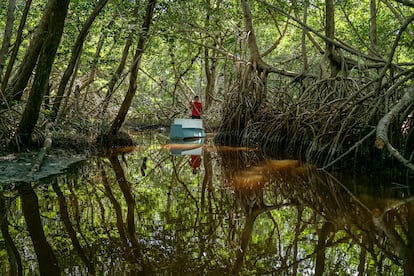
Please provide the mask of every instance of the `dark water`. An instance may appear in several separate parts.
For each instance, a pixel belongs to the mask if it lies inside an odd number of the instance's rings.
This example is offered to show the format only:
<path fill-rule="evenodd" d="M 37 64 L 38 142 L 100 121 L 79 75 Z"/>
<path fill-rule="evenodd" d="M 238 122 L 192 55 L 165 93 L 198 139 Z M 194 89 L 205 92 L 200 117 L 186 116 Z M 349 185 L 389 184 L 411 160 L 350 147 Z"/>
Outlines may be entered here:
<path fill-rule="evenodd" d="M 0 262 L 2 275 L 12 274 L 75 275 L 133 275 L 401 275 L 414 275 L 414 206 L 409 187 L 396 180 L 359 176 L 335 176 L 294 160 L 267 159 L 256 149 L 217 147 L 207 138 L 203 144 L 179 145 L 165 144 L 165 139 L 157 134 L 149 136 L 138 134 L 136 138 L 140 146 L 118 155 L 92 158 L 65 174 L 43 180 L 38 183 L 10 185 L 2 189 L 0 202 L 1 226 Z"/>

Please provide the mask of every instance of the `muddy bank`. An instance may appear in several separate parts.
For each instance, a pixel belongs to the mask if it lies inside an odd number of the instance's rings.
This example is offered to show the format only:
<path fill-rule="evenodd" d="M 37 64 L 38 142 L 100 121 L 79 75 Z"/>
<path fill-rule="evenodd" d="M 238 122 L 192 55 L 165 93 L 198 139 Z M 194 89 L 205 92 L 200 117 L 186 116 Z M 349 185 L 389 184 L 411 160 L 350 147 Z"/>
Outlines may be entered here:
<path fill-rule="evenodd" d="M 62 150 L 52 150 L 44 156 L 43 163 L 37 171 L 33 171 L 33 168 L 38 152 L 11 153 L 0 157 L 0 184 L 5 185 L 20 182 L 30 183 L 33 181 L 37 181 L 47 177 L 63 173 L 72 166 L 87 159 L 87 154 L 83 154 L 73 153 Z"/>

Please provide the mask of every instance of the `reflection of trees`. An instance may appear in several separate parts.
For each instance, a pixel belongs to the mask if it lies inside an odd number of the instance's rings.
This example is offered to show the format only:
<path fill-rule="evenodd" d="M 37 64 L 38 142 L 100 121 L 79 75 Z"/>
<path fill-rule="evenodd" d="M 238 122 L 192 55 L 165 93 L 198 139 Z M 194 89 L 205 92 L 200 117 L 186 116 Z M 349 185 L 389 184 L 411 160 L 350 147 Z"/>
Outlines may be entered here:
<path fill-rule="evenodd" d="M 182 158 L 187 156 L 180 156 L 180 158 L 172 158 L 173 168 L 173 170 L 172 183 L 177 182 L 184 188 L 188 196 L 189 196 L 196 206 L 197 210 L 199 209 L 198 207 L 198 203 L 196 198 L 192 193 L 190 189 L 189 189 L 185 180 L 183 180 L 183 170 L 187 165 L 186 158 Z"/>
<path fill-rule="evenodd" d="M 250 275 L 323 275 L 328 275 L 334 271 L 339 274 L 381 275 L 400 274 L 404 270 L 407 275 L 412 272 L 414 213 L 411 201 L 385 201 L 356 196 L 336 179 L 311 167 L 289 160 L 265 160 L 257 152 L 220 148 L 209 148 L 202 153 L 203 165 L 197 176 L 193 175 L 186 156 L 171 156 L 163 151 L 149 152 L 138 151 L 125 156 L 126 167 L 116 156 L 93 159 L 80 172 L 56 178 L 49 186 L 41 186 L 37 192 L 40 208 L 37 212 L 42 219 L 44 233 L 59 262 L 62 271 L 87 273 L 94 267 L 98 276 L 107 272 L 113 275 L 146 272 L 161 274 L 194 275 L 227 275 L 231 274 Z M 22 249 L 32 245 L 23 228 L 24 222 L 18 211 L 11 208 L 9 234 L 22 257 L 23 275 L 29 263 Z M 36 209 L 34 192 L 20 188 L 25 209 Z M 142 177 L 140 170 L 143 156 L 148 156 L 147 173 Z M 33 223 L 26 228 L 33 232 Z"/>
<path fill-rule="evenodd" d="M 60 216 L 64 224 L 74 248 L 81 259 L 87 267 L 89 273 L 93 274 L 95 273 L 95 269 L 93 264 L 86 255 L 86 254 L 77 237 L 77 233 L 73 227 L 72 223 L 70 219 L 70 215 L 68 211 L 67 204 L 66 200 L 58 184 L 55 181 L 52 185 L 55 192 L 58 197 L 59 208 Z"/>
<path fill-rule="evenodd" d="M 117 156 L 110 156 L 109 159 L 113 168 L 115 173 L 116 179 L 123 194 L 127 205 L 127 230 L 128 240 L 131 244 L 132 253 L 136 261 L 141 262 L 143 259 L 143 254 L 142 252 L 136 236 L 135 225 L 135 201 L 132 195 L 131 190 L 131 184 L 126 180 L 124 171 L 119 160 Z"/>
<path fill-rule="evenodd" d="M 209 244 L 211 244 L 214 237 L 215 228 L 216 222 L 213 213 L 214 196 L 213 173 L 214 173 L 211 152 L 204 149 L 203 154 L 204 176 L 201 184 L 200 199 L 200 209 L 197 211 L 201 214 L 197 215 L 198 220 L 196 223 L 199 225 L 205 220 L 207 227 L 200 227 L 196 228 L 198 232 L 197 234 L 200 238 L 199 249 L 199 261 L 204 252 L 209 252 L 209 254 L 212 254 Z"/>
<path fill-rule="evenodd" d="M 296 198 L 302 205 L 313 209 L 322 225 L 317 232 L 318 238 L 318 244 L 316 248 L 316 274 L 321 276 L 325 265 L 325 255 L 329 248 L 358 245 L 360 251 L 358 268 L 360 273 L 372 273 L 373 270 L 380 271 L 391 264 L 400 265 L 402 260 L 404 264 L 412 263 L 412 256 L 406 255 L 409 245 L 403 241 L 410 237 L 405 233 L 409 233 L 404 225 L 409 225 L 410 216 L 404 210 L 409 204 L 399 210 L 390 210 L 382 213 L 378 208 L 370 208 L 353 194 L 336 179 L 328 174 L 318 173 L 311 169 L 308 173 L 299 177 L 295 176 L 292 182 L 292 176 L 275 190 L 277 194 L 281 193 L 287 198 Z M 370 260 L 375 262 L 376 268 L 369 267 L 366 253 L 370 254 Z M 404 265 L 405 272 L 411 275 L 412 271 L 407 271 L 408 267 Z M 329 262 L 333 262 L 334 256 L 330 256 Z M 377 201 L 373 206 L 381 206 Z"/>
<path fill-rule="evenodd" d="M 397 271 L 402 260 L 405 273 L 411 276 L 412 252 L 412 240 L 409 236 L 411 232 L 408 211 L 410 207 L 406 204 L 407 210 L 397 215 L 391 212 L 383 213 L 380 223 L 376 222 L 375 210 L 369 208 L 333 177 L 293 160 L 280 160 L 270 161 L 260 160 L 250 152 L 221 151 L 220 155 L 225 177 L 234 194 L 237 204 L 241 206 L 244 214 L 244 226 L 239 238 L 239 251 L 237 251 L 234 269 L 235 275 L 242 271 L 243 259 L 245 267 L 254 267 L 264 273 L 279 273 L 297 274 L 299 267 L 307 269 L 315 275 L 322 275 L 328 271 L 343 270 L 342 273 L 349 273 L 348 263 L 360 263 L 355 269 L 361 274 L 377 272 L 388 273 Z M 253 226 L 257 220 L 262 218 L 258 214 L 267 214 L 273 222 L 275 231 L 272 240 L 278 265 L 274 266 L 275 261 L 269 263 L 266 258 L 246 261 L 245 256 L 257 254 L 255 246 L 248 249 L 247 243 L 263 229 Z M 285 221 L 276 218 L 289 213 Z M 290 230 L 282 229 L 288 224 Z M 269 271 L 266 267 L 274 267 Z M 409 225 L 405 230 L 403 225 Z M 406 253 L 409 249 L 411 254 Z"/>
<path fill-rule="evenodd" d="M 126 232 L 125 230 L 121 204 L 116 199 L 111 188 L 106 174 L 104 170 L 101 171 L 102 178 L 105 191 L 110 200 L 115 210 L 116 218 L 116 223 L 122 243 L 127 254 L 126 258 L 132 263 L 138 264 L 137 271 L 148 270 L 149 268 L 144 262 L 144 256 L 140 245 L 137 239 L 135 225 L 135 209 L 136 205 L 134 197 L 132 194 L 131 183 L 127 181 L 124 170 L 117 156 L 115 154 L 108 157 L 114 172 L 116 181 L 117 181 L 126 203 L 127 208 L 126 223 Z"/>
<path fill-rule="evenodd" d="M 254 223 L 256 219 L 259 214 L 259 213 L 256 209 L 256 212 L 250 212 L 246 215 L 244 228 L 241 235 L 240 242 L 240 248 L 237 250 L 235 263 L 233 269 L 233 274 L 239 274 L 241 270 L 247 250 L 248 244 L 253 231 Z"/>
<path fill-rule="evenodd" d="M 10 234 L 9 229 L 9 224 L 7 211 L 10 206 L 6 206 L 6 200 L 3 195 L 0 195 L 0 225 L 2 236 L 4 240 L 7 253 L 11 267 L 10 271 L 10 275 L 22 275 L 22 267 L 21 258 L 16 246 Z"/>
<path fill-rule="evenodd" d="M 205 208 L 206 193 L 207 191 L 207 196 L 208 208 L 210 214 L 212 211 L 212 201 L 214 197 L 213 175 L 214 172 L 213 169 L 212 161 L 211 152 L 207 150 L 203 150 L 204 170 L 204 176 L 201 189 L 201 208 Z"/>
<path fill-rule="evenodd" d="M 60 271 L 57 259 L 55 254 L 52 248 L 46 239 L 41 220 L 39 212 L 39 208 L 38 199 L 30 184 L 22 184 L 17 187 L 21 201 L 22 209 L 27 227 L 29 233 L 36 253 L 39 266 L 39 270 L 41 275 L 60 275 Z"/>
<path fill-rule="evenodd" d="M 116 220 L 116 224 L 120 237 L 122 243 L 124 248 L 129 248 L 128 240 L 126 234 L 124 227 L 124 224 L 122 211 L 122 207 L 121 205 L 116 199 L 109 183 L 107 175 L 105 171 L 102 167 L 100 161 L 99 163 L 100 171 L 102 178 L 102 183 L 104 187 L 106 195 L 109 199 L 115 212 Z M 99 206 L 103 206 L 102 202 Z M 101 220 L 105 221 L 105 217 Z M 103 208 L 105 207 L 100 207 Z"/>

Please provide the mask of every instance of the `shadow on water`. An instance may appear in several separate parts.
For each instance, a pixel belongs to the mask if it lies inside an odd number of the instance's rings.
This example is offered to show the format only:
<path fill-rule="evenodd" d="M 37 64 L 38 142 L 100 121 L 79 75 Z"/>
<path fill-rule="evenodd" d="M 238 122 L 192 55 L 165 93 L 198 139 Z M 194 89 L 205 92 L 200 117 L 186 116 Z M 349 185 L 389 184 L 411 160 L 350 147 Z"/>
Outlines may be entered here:
<path fill-rule="evenodd" d="M 408 187 L 380 185 L 374 192 L 366 187 L 377 179 L 330 174 L 296 160 L 268 160 L 257 149 L 214 146 L 210 140 L 190 144 L 170 143 L 151 137 L 136 136 L 142 146 L 101 157 L 92 158 L 67 173 L 32 183 L 16 183 L 2 186 L 0 205 L 1 225 L 0 270 L 2 274 L 83 275 L 175 274 L 180 275 L 328 275 L 332 274 L 347 275 L 414 275 L 414 203 Z"/>

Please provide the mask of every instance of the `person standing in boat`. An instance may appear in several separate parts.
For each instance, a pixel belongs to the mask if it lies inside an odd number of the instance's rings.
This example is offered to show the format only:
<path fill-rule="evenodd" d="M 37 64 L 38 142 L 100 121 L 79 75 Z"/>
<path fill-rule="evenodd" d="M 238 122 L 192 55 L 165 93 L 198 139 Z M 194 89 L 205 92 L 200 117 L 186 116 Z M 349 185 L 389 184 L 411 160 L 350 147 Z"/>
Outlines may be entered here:
<path fill-rule="evenodd" d="M 199 100 L 199 98 L 198 96 L 194 96 L 194 98 L 190 103 L 190 104 L 192 115 L 191 114 L 192 119 L 200 119 L 201 117 L 202 107 L 203 109 L 202 104 Z"/>

